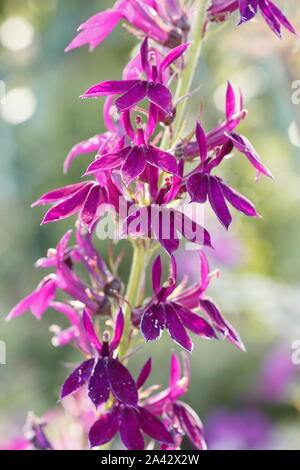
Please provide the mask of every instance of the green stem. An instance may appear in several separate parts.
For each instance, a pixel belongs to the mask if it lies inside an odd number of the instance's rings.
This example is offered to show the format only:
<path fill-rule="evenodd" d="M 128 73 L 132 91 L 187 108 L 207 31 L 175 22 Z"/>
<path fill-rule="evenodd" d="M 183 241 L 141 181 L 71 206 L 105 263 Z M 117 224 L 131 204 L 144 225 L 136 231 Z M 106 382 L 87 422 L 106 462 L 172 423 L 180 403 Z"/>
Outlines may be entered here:
<path fill-rule="evenodd" d="M 125 322 L 123 336 L 119 348 L 119 357 L 121 358 L 125 356 L 130 346 L 129 334 L 131 326 L 131 307 L 134 308 L 137 304 L 140 297 L 140 293 L 144 279 L 146 264 L 146 252 L 144 240 L 136 240 L 133 245 L 133 255 L 131 269 L 125 297 L 128 303 L 125 304 L 124 311 L 124 316 Z"/>
<path fill-rule="evenodd" d="M 190 40 L 193 41 L 187 51 L 184 70 L 182 72 L 179 76 L 177 86 L 174 97 L 174 103 L 180 98 L 187 95 L 190 91 L 196 70 L 197 64 L 201 50 L 203 40 L 202 35 L 202 31 L 207 0 L 197 0 L 198 5 L 194 14 L 194 19 L 191 30 L 191 36 Z M 176 108 L 176 117 L 173 126 L 173 140 L 171 146 L 175 143 L 182 126 L 185 115 L 185 111 L 187 102 L 187 98 L 183 98 L 178 104 Z M 167 128 L 164 134 L 161 144 L 161 149 L 167 149 L 170 144 L 168 140 L 169 138 L 169 129 Z"/>

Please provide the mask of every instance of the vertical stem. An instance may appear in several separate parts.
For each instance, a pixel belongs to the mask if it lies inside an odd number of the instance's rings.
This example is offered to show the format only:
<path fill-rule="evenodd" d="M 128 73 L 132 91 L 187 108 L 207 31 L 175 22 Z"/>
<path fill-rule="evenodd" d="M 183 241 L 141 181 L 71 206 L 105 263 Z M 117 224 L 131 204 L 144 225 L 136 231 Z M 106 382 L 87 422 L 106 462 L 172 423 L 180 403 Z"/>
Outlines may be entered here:
<path fill-rule="evenodd" d="M 131 325 L 131 310 L 130 305 L 133 309 L 136 306 L 140 296 L 140 292 L 144 279 L 145 272 L 146 266 L 146 250 L 144 245 L 143 240 L 136 240 L 133 245 L 133 255 L 131 269 L 125 297 L 129 304 L 125 304 L 124 311 L 124 317 L 125 321 L 124 330 L 121 342 L 119 348 L 119 357 L 123 358 L 130 346 L 128 337 Z"/>
<path fill-rule="evenodd" d="M 181 97 L 186 95 L 189 93 L 196 70 L 197 64 L 201 50 L 203 38 L 202 37 L 202 30 L 207 0 L 197 0 L 197 6 L 194 15 L 194 19 L 191 30 L 190 40 L 193 41 L 187 51 L 185 65 L 184 69 L 178 78 L 177 88 L 174 97 L 174 103 Z M 183 98 L 178 104 L 176 108 L 176 117 L 173 126 L 173 136 L 174 136 L 172 144 L 176 141 L 183 122 L 187 99 L 188 98 Z M 168 140 L 169 134 L 168 129 L 166 129 L 161 144 L 161 148 L 165 149 L 168 148 Z"/>

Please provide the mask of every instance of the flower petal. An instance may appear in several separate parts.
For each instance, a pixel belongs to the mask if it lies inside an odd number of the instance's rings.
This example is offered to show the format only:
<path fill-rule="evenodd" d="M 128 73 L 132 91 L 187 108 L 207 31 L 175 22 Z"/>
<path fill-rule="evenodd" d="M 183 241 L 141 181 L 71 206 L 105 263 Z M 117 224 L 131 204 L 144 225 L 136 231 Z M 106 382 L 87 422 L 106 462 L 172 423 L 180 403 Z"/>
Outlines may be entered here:
<path fill-rule="evenodd" d="M 190 352 L 192 351 L 193 347 L 192 341 L 186 332 L 184 327 L 178 316 L 173 308 L 170 304 L 165 304 L 166 318 L 166 327 L 172 339 L 185 349 Z"/>
<path fill-rule="evenodd" d="M 160 304 L 152 307 L 145 311 L 142 317 L 141 322 L 141 332 L 144 337 L 147 341 L 151 341 L 156 340 L 160 337 L 165 326 L 165 314 L 164 307 Z"/>
<path fill-rule="evenodd" d="M 162 266 L 161 259 L 160 255 L 158 255 L 155 260 L 152 266 L 152 287 L 155 294 L 158 294 L 159 290 L 160 290 L 162 273 Z"/>
<path fill-rule="evenodd" d="M 86 383 L 89 379 L 93 370 L 95 359 L 93 358 L 85 361 L 77 368 L 72 372 L 63 385 L 60 396 L 60 400 L 61 399 L 77 390 Z"/>
<path fill-rule="evenodd" d="M 138 399 L 137 387 L 131 375 L 125 366 L 115 359 L 109 358 L 106 361 L 107 372 L 110 385 L 112 392 L 118 400 L 124 404 L 135 408 L 137 407 Z"/>
<path fill-rule="evenodd" d="M 148 378 L 151 372 L 151 359 L 150 357 L 143 367 L 138 377 L 136 384 L 138 389 L 142 387 Z"/>
<path fill-rule="evenodd" d="M 83 223 L 85 225 L 90 229 L 91 226 L 94 221 L 97 211 L 100 197 L 101 189 L 99 185 L 94 185 L 96 186 L 91 187 L 83 206 L 80 215 L 80 219 Z"/>
<path fill-rule="evenodd" d="M 128 90 L 128 91 L 115 101 L 115 105 L 116 105 L 119 112 L 125 111 L 127 109 L 131 108 L 141 101 L 145 98 L 147 93 L 148 83 L 147 81 L 136 81 L 136 84 Z"/>
<path fill-rule="evenodd" d="M 161 72 L 165 70 L 175 61 L 179 58 L 192 43 L 193 42 L 188 42 L 180 45 L 171 50 L 165 57 L 162 62 L 159 69 L 160 71 Z"/>
<path fill-rule="evenodd" d="M 121 308 L 120 308 L 116 321 L 114 330 L 114 334 L 113 338 L 110 343 L 109 348 L 111 352 L 115 350 L 119 345 L 123 333 L 124 327 L 124 316 Z"/>
<path fill-rule="evenodd" d="M 90 315 L 85 309 L 83 312 L 82 319 L 85 331 L 88 337 L 91 344 L 100 352 L 102 348 L 102 346 L 98 338 L 98 336 L 96 332 Z"/>
<path fill-rule="evenodd" d="M 249 141 L 243 136 L 233 133 L 229 134 L 226 134 L 228 138 L 230 138 L 234 146 L 241 152 L 245 155 L 250 162 L 259 172 L 264 174 L 267 176 L 272 178 L 272 174 L 268 168 L 262 164 L 258 155 L 253 147 Z"/>
<path fill-rule="evenodd" d="M 233 115 L 235 111 L 236 105 L 235 100 L 235 96 L 233 88 L 230 83 L 230 82 L 227 83 L 226 100 L 226 115 L 227 119 L 230 119 Z"/>
<path fill-rule="evenodd" d="M 122 164 L 127 155 L 130 150 L 130 146 L 125 148 L 118 152 L 105 155 L 98 158 L 93 162 L 91 163 L 87 169 L 86 174 L 87 175 L 93 174 L 99 171 L 104 170 L 112 169 L 117 167 Z"/>
<path fill-rule="evenodd" d="M 294 34 L 297 34 L 295 30 L 289 21 L 278 7 L 269 0 L 268 3 L 269 8 L 273 14 L 274 15 L 275 15 L 280 23 L 291 32 Z"/>
<path fill-rule="evenodd" d="M 31 207 L 35 207 L 35 206 L 44 204 L 53 203 L 69 197 L 73 195 L 86 185 L 89 183 L 85 181 L 83 182 L 63 187 L 56 189 L 44 194 L 35 202 L 31 205 Z"/>
<path fill-rule="evenodd" d="M 126 185 L 128 185 L 138 177 L 144 170 L 146 164 L 145 155 L 143 149 L 139 147 L 135 146 L 129 153 L 121 169 L 121 175 L 123 180 Z"/>
<path fill-rule="evenodd" d="M 66 173 L 71 163 L 77 156 L 81 154 L 85 154 L 98 151 L 102 143 L 106 140 L 106 136 L 103 134 L 99 134 L 101 135 L 96 135 L 87 140 L 80 142 L 73 146 L 66 158 L 64 162 L 64 167 L 63 165 L 64 173 Z"/>
<path fill-rule="evenodd" d="M 212 339 L 212 338 L 217 339 L 216 335 L 213 329 L 206 320 L 205 320 L 198 315 L 187 309 L 177 304 L 171 303 L 174 309 L 182 322 L 184 326 L 197 335 L 200 336 Z"/>
<path fill-rule="evenodd" d="M 118 408 L 114 408 L 109 412 L 104 414 L 94 423 L 89 432 L 89 442 L 91 447 L 101 446 L 111 441 L 115 435 L 118 431 L 119 426 L 118 419 Z"/>
<path fill-rule="evenodd" d="M 178 174 L 178 167 L 176 159 L 171 154 L 151 145 L 149 145 L 145 152 L 146 160 L 151 164 L 155 166 L 168 173 L 176 175 Z"/>
<path fill-rule="evenodd" d="M 252 203 L 246 198 L 219 180 L 220 186 L 221 184 L 223 194 L 228 201 L 234 208 L 248 216 L 253 216 L 260 217 Z"/>
<path fill-rule="evenodd" d="M 201 161 L 204 163 L 206 161 L 207 155 L 207 151 L 208 149 L 207 144 L 206 135 L 203 129 L 199 123 L 200 122 L 197 122 L 196 129 L 196 138 L 199 148 L 199 155 L 200 153 Z"/>
<path fill-rule="evenodd" d="M 117 81 L 109 81 L 103 82 L 93 86 L 86 91 L 81 97 L 85 98 L 86 97 L 97 97 L 113 95 L 125 93 L 136 85 L 140 83 L 139 80 L 121 80 Z"/>
<path fill-rule="evenodd" d="M 208 178 L 206 174 L 204 173 L 195 173 L 188 178 L 187 183 L 187 190 L 191 199 L 191 202 L 197 202 L 202 203 L 206 202 L 207 198 L 208 188 Z"/>
<path fill-rule="evenodd" d="M 144 440 L 139 428 L 139 419 L 138 414 L 135 410 L 125 407 L 121 415 L 120 426 L 119 430 L 122 441 L 128 450 L 144 450 Z"/>
<path fill-rule="evenodd" d="M 172 100 L 172 95 L 169 89 L 165 86 L 159 83 L 155 84 L 154 83 L 150 83 L 148 87 L 147 94 L 147 98 L 161 109 L 167 114 L 172 114 L 171 106 Z"/>
<path fill-rule="evenodd" d="M 156 441 L 170 444 L 174 443 L 174 441 L 171 434 L 160 420 L 146 409 L 142 407 L 139 407 L 139 421 L 141 429 L 150 437 Z"/>
<path fill-rule="evenodd" d="M 228 229 L 232 221 L 231 215 L 227 207 L 221 187 L 216 177 L 210 176 L 209 180 L 208 191 L 209 200 L 212 208 L 219 220 L 224 226 L 227 230 Z"/>
<path fill-rule="evenodd" d="M 91 400 L 97 408 L 100 404 L 104 403 L 108 400 L 110 392 L 110 386 L 107 369 L 103 358 L 98 359 L 88 384 L 88 395 Z"/>
<path fill-rule="evenodd" d="M 182 427 L 184 431 L 187 435 L 191 442 L 197 449 L 202 450 L 206 450 L 206 444 L 204 438 L 203 426 L 201 421 L 199 417 L 191 407 L 185 403 L 178 401 L 173 405 L 174 412 L 176 416 L 179 420 Z"/>

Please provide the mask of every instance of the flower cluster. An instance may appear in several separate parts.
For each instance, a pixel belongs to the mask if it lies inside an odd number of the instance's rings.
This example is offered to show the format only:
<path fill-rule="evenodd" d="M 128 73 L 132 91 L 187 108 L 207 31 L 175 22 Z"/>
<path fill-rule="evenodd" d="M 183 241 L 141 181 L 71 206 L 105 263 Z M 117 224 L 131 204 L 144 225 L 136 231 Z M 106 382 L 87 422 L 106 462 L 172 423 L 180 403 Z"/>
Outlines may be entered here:
<path fill-rule="evenodd" d="M 90 406 L 96 408 L 98 417 L 87 435 L 91 447 L 107 444 L 118 434 L 127 449 L 145 449 L 145 437 L 162 449 L 179 449 L 185 433 L 196 448 L 205 449 L 205 442 L 201 421 L 194 411 L 179 399 L 187 390 L 189 385 L 188 359 L 184 355 L 184 374 L 182 378 L 178 356 L 172 354 L 170 383 L 165 391 L 153 395 L 153 387 L 143 388 L 151 370 L 151 359 L 146 363 L 136 382 L 129 371 L 127 361 L 134 353 L 135 337 L 141 334 L 145 341 L 157 341 L 165 328 L 173 341 L 191 353 L 193 345 L 188 332 L 207 339 L 226 338 L 241 350 L 245 349 L 238 335 L 206 293 L 212 278 L 204 248 L 213 246 L 213 239 L 205 226 L 181 211 L 184 200 L 202 210 L 207 201 L 221 224 L 228 229 L 233 219 L 227 204 L 249 217 L 260 217 L 253 204 L 221 178 L 218 173 L 232 152 L 243 154 L 259 175 L 271 176 L 270 170 L 264 165 L 247 138 L 237 133 L 238 123 L 247 116 L 241 92 L 237 93 L 228 81 L 225 105 L 225 119 L 214 128 L 205 132 L 203 122 L 196 119 L 187 137 L 173 135 L 173 124 L 178 117 L 178 103 L 187 96 L 174 97 L 173 84 L 185 70 L 194 43 L 188 40 L 193 16 L 203 14 L 203 7 L 192 4 L 187 8 L 182 0 L 119 0 L 112 9 L 97 14 L 84 23 L 67 50 L 88 44 L 92 50 L 107 36 L 121 19 L 125 19 L 129 30 L 138 38 L 142 39 L 138 53 L 124 69 L 122 79 L 95 84 L 82 94 L 82 98 L 105 98 L 103 118 L 107 131 L 75 145 L 64 162 L 66 172 L 75 157 L 90 153 L 95 155 L 84 172 L 84 180 L 51 191 L 41 196 L 33 205 L 52 204 L 41 223 L 53 222 L 76 215 L 76 243 L 71 245 L 71 229 L 62 237 L 55 249 L 50 249 L 46 257 L 37 261 L 37 267 L 52 268 L 35 290 L 13 308 L 7 319 L 15 318 L 29 309 L 39 319 L 49 307 L 59 312 L 70 322 L 68 328 L 52 327 L 54 346 L 73 344 L 85 358 L 64 382 L 61 392 L 60 400 L 83 389 L 90 399 Z M 121 280 L 118 274 L 119 257 L 108 267 L 96 248 L 95 234 L 98 224 L 109 212 L 113 212 L 115 223 L 122 227 L 122 234 L 132 242 L 134 253 L 129 280 Z M 292 31 L 292 27 L 274 4 L 267 0 L 235 1 L 213 0 L 206 13 L 210 21 L 222 21 L 231 12 L 240 8 L 241 22 L 248 21 L 260 9 L 267 22 L 276 33 L 281 33 L 278 21 Z M 199 281 L 190 285 L 178 279 L 175 254 L 181 237 L 198 245 L 194 259 L 199 266 Z M 152 255 L 162 245 L 171 268 L 168 278 L 163 284 L 163 267 L 161 254 L 152 263 L 152 296 L 144 298 L 145 269 Z"/>

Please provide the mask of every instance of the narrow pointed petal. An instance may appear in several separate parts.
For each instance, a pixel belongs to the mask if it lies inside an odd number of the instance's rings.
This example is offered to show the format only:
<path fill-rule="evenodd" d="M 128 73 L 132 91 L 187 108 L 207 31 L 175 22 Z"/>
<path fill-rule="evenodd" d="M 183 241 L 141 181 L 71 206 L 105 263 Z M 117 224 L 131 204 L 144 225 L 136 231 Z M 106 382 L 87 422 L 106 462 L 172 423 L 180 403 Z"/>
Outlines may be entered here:
<path fill-rule="evenodd" d="M 184 214 L 178 211 L 176 211 L 175 217 L 175 221 L 176 229 L 189 241 L 197 244 L 211 247 L 211 240 L 209 232 L 203 227 L 199 224 L 192 220 Z"/>
<path fill-rule="evenodd" d="M 190 352 L 192 351 L 193 347 L 192 341 L 186 332 L 184 327 L 178 316 L 172 306 L 168 304 L 165 305 L 166 315 L 166 326 L 172 339 L 185 349 Z"/>
<path fill-rule="evenodd" d="M 147 92 L 147 96 L 150 101 L 156 105 L 161 109 L 167 114 L 172 114 L 171 106 L 172 100 L 172 95 L 169 89 L 165 86 L 159 83 L 155 84 L 154 83 L 150 83 Z"/>
<path fill-rule="evenodd" d="M 116 152 L 117 153 L 108 154 L 98 158 L 93 162 L 91 163 L 87 169 L 86 174 L 87 175 L 93 174 L 99 171 L 103 170 L 107 170 L 115 168 L 122 164 L 127 155 L 131 148 L 127 147 L 124 151 Z"/>
<path fill-rule="evenodd" d="M 240 20 L 240 24 L 245 22 L 248 21 L 254 17 L 257 12 L 257 10 L 258 0 L 239 0 L 239 6 L 241 18 Z"/>
<path fill-rule="evenodd" d="M 169 52 L 163 60 L 160 66 L 160 72 L 164 71 L 183 54 L 186 50 L 192 43 L 193 42 L 188 42 L 186 43 L 176 47 Z"/>
<path fill-rule="evenodd" d="M 119 401 L 128 406 L 136 408 L 138 403 L 138 397 L 137 388 L 135 383 L 131 375 L 124 365 L 119 362 L 118 360 L 109 358 L 106 363 L 107 371 L 108 376 L 110 385 L 112 392 Z"/>
<path fill-rule="evenodd" d="M 48 211 L 45 215 L 42 224 L 43 224 L 60 220 L 70 216 L 77 212 L 82 206 L 93 183 L 86 185 L 69 198 L 59 203 Z"/>
<path fill-rule="evenodd" d="M 65 173 L 67 172 L 72 162 L 78 155 L 85 154 L 93 152 L 97 152 L 101 145 L 105 140 L 106 138 L 104 134 L 100 134 L 102 135 L 96 135 L 87 140 L 80 142 L 73 146 L 66 158 L 64 164 L 63 168 Z"/>
<path fill-rule="evenodd" d="M 145 155 L 143 149 L 139 147 L 133 147 L 129 153 L 121 169 L 121 175 L 123 180 L 126 185 L 128 185 L 138 177 L 144 170 L 146 164 Z"/>
<path fill-rule="evenodd" d="M 231 140 L 236 148 L 246 156 L 249 161 L 253 166 L 255 168 L 261 173 L 265 174 L 267 176 L 272 178 L 272 174 L 268 168 L 262 164 L 258 155 L 253 147 L 249 141 L 243 136 L 233 133 L 231 134 L 226 134 Z"/>
<path fill-rule="evenodd" d="M 260 217 L 260 214 L 258 214 L 253 204 L 246 198 L 222 182 L 219 181 L 222 188 L 223 195 L 224 195 L 227 200 L 234 208 L 248 216 L 256 217 Z"/>
<path fill-rule="evenodd" d="M 122 413 L 120 423 L 120 430 L 119 428 L 121 439 L 125 446 L 129 450 L 144 450 L 144 440 L 139 427 L 139 419 L 138 414 L 135 410 L 125 407 Z"/>
<path fill-rule="evenodd" d="M 90 315 L 85 309 L 82 316 L 82 319 L 85 331 L 88 337 L 91 344 L 100 352 L 102 348 L 102 346 L 99 340 Z"/>
<path fill-rule="evenodd" d="M 101 404 L 106 402 L 108 400 L 110 392 L 110 385 L 108 377 L 107 369 L 104 362 L 103 358 L 98 359 L 88 384 L 88 395 L 91 400 L 94 404 L 96 408 Z"/>
<path fill-rule="evenodd" d="M 206 320 L 205 320 L 198 315 L 187 309 L 182 307 L 178 304 L 172 304 L 174 309 L 179 317 L 184 326 L 197 335 L 203 337 L 213 339 L 217 339 L 216 335 L 213 329 Z"/>
<path fill-rule="evenodd" d="M 177 163 L 176 158 L 171 155 L 171 154 L 151 145 L 149 145 L 145 152 L 147 161 L 151 164 L 170 174 L 177 175 L 178 173 L 178 167 Z"/>
<path fill-rule="evenodd" d="M 47 280 L 43 285 L 20 301 L 10 312 L 6 318 L 7 321 L 17 317 L 24 313 L 26 310 L 30 309 L 32 313 L 36 318 L 40 319 L 44 313 L 55 296 L 56 292 L 57 285 L 55 280 Z"/>
<path fill-rule="evenodd" d="M 174 441 L 171 434 L 160 420 L 146 409 L 142 407 L 139 407 L 139 417 L 140 427 L 144 433 L 145 433 L 150 437 L 156 441 L 157 441 L 173 445 Z"/>
<path fill-rule="evenodd" d="M 93 358 L 85 361 L 76 369 L 72 373 L 66 380 L 63 386 L 61 391 L 60 398 L 61 399 L 70 394 L 76 391 L 88 381 L 90 377 L 93 370 L 95 359 Z"/>
<path fill-rule="evenodd" d="M 202 422 L 199 417 L 191 407 L 185 403 L 179 401 L 174 404 L 174 412 L 177 418 L 178 418 L 183 429 L 187 435 L 193 446 L 200 450 L 206 450 L 207 447 L 205 442 Z"/>
<path fill-rule="evenodd" d="M 269 4 L 264 0 L 259 0 L 259 5 L 261 13 L 265 21 L 272 31 L 281 39 L 281 26 L 279 22 L 276 17 L 270 10 Z"/>
<path fill-rule="evenodd" d="M 119 81 L 109 81 L 103 82 L 93 86 L 86 91 L 81 97 L 83 98 L 90 97 L 97 97 L 121 94 L 128 92 L 131 88 L 138 84 L 139 84 L 139 80 L 121 80 Z"/>
<path fill-rule="evenodd" d="M 114 28 L 118 22 L 122 17 L 121 11 L 112 9 L 99 13 L 95 15 L 87 21 L 80 27 L 81 31 L 77 35 L 66 48 L 65 53 L 75 48 L 88 44 L 90 50 L 92 50 L 109 35 Z"/>
<path fill-rule="evenodd" d="M 159 242 L 169 255 L 171 256 L 173 252 L 177 250 L 179 246 L 179 239 L 163 239 L 159 238 L 158 240 Z"/>
<path fill-rule="evenodd" d="M 235 111 L 236 105 L 235 100 L 235 96 L 234 91 L 229 81 L 227 85 L 226 98 L 226 115 L 227 119 L 230 119 L 233 115 Z"/>
<path fill-rule="evenodd" d="M 292 33 L 295 34 L 297 34 L 295 30 L 289 21 L 282 12 L 273 2 L 269 1 L 268 2 L 269 8 L 271 11 L 276 17 L 281 24 Z"/>
<path fill-rule="evenodd" d="M 151 341 L 156 340 L 160 337 L 165 326 L 165 313 L 163 305 L 159 305 L 149 309 L 144 312 L 141 322 L 141 332 L 144 337 L 147 341 Z"/>
<path fill-rule="evenodd" d="M 173 388 L 181 378 L 181 366 L 179 358 L 178 358 L 174 352 L 173 352 L 171 357 L 170 370 L 170 388 Z"/>
<path fill-rule="evenodd" d="M 152 287 L 155 294 L 158 294 L 160 289 L 161 284 L 162 270 L 162 266 L 161 259 L 160 255 L 158 255 L 155 260 L 152 266 Z"/>
<path fill-rule="evenodd" d="M 206 313 L 213 324 L 216 330 L 220 332 L 223 337 L 227 337 L 233 344 L 243 351 L 245 351 L 245 347 L 236 331 L 233 328 L 224 318 L 221 313 L 218 307 L 210 300 L 210 299 L 206 298 L 199 301 L 201 307 Z"/>
<path fill-rule="evenodd" d="M 118 419 L 118 409 L 113 407 L 113 410 L 109 412 L 104 414 L 94 423 L 89 432 L 89 442 L 91 447 L 101 446 L 109 442 L 113 439 L 115 435 L 118 431 L 119 426 Z"/>
<path fill-rule="evenodd" d="M 151 69 L 149 63 L 149 55 L 148 40 L 147 35 L 141 45 L 140 52 L 141 63 L 143 70 L 146 75 L 147 79 L 150 79 L 151 75 Z"/>
<path fill-rule="evenodd" d="M 109 348 L 111 352 L 118 348 L 123 332 L 124 328 L 124 316 L 122 310 L 121 308 L 116 319 L 116 320 L 113 339 L 110 343 Z"/>
<path fill-rule="evenodd" d="M 199 173 L 195 173 L 195 174 L 189 177 L 187 181 L 187 190 L 191 199 L 191 202 L 197 202 L 202 203 L 206 202 L 207 198 L 208 190 L 208 176 L 205 174 Z"/>
<path fill-rule="evenodd" d="M 216 178 L 211 175 L 209 179 L 208 192 L 209 200 L 212 208 L 219 220 L 224 226 L 227 230 L 232 222 L 232 218 L 225 201 L 221 186 Z"/>
<path fill-rule="evenodd" d="M 197 122 L 196 129 L 196 138 L 199 148 L 199 152 L 201 159 L 202 162 L 205 162 L 207 157 L 207 151 L 208 149 L 207 144 L 206 135 L 203 129 L 199 123 L 200 122 Z"/>
<path fill-rule="evenodd" d="M 137 389 L 140 389 L 144 384 L 147 380 L 151 372 L 151 358 L 149 358 L 143 367 L 139 375 L 136 383 L 137 387 Z"/>
<path fill-rule="evenodd" d="M 145 81 L 137 81 L 137 83 L 132 87 L 123 95 L 115 101 L 115 105 L 116 105 L 119 112 L 121 112 L 133 107 L 134 106 L 145 98 L 147 93 L 148 83 Z"/>
<path fill-rule="evenodd" d="M 30 207 L 34 207 L 38 205 L 46 204 L 56 202 L 63 199 L 67 198 L 73 195 L 81 189 L 86 185 L 89 183 L 85 181 L 84 182 L 66 186 L 51 191 L 43 195 L 35 202 Z"/>
<path fill-rule="evenodd" d="M 91 226 L 95 218 L 97 211 L 100 197 L 101 189 L 99 185 L 94 185 L 90 190 L 85 201 L 80 214 L 80 219 L 83 223 L 85 225 L 90 229 Z"/>

